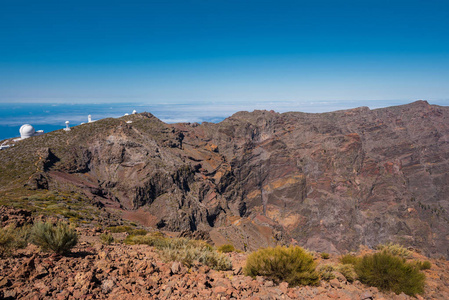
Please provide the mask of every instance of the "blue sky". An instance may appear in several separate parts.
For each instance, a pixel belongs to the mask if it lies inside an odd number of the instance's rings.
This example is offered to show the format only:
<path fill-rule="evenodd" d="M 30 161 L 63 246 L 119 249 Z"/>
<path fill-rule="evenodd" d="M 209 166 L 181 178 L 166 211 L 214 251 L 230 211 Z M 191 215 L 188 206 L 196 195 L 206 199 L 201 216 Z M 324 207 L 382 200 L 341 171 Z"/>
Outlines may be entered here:
<path fill-rule="evenodd" d="M 374 101 L 394 104 L 426 99 L 431 103 L 449 105 L 449 2 L 445 0 L 407 1 L 384 0 L 330 1 L 232 1 L 197 0 L 166 1 L 48 1 L 0 0 L 0 103 L 34 102 L 39 103 L 98 103 L 195 104 L 239 105 L 248 103 L 269 103 L 275 108 L 277 103 L 318 103 L 315 111 L 323 110 L 323 100 L 369 106 Z"/>

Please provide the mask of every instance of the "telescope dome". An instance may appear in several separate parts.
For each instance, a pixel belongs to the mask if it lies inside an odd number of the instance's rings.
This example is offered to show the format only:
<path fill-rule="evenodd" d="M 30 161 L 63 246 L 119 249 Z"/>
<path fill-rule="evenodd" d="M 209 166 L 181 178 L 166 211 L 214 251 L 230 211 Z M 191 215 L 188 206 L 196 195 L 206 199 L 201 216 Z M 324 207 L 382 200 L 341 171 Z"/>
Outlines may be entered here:
<path fill-rule="evenodd" d="M 34 127 L 28 124 L 23 124 L 25 125 L 22 125 L 19 131 L 22 139 L 28 138 L 34 135 L 35 134 L 35 130 Z"/>

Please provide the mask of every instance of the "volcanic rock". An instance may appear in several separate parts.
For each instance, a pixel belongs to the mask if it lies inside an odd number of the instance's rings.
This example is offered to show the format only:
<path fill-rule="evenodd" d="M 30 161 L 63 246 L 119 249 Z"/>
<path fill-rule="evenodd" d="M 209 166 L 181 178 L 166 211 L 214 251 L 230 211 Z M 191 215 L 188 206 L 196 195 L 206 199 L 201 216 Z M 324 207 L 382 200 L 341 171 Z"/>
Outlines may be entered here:
<path fill-rule="evenodd" d="M 282 114 L 270 111 L 239 112 L 217 124 L 165 124 L 149 113 L 136 114 L 116 119 L 106 119 L 74 127 L 70 132 L 58 131 L 20 141 L 17 146 L 0 151 L 0 192 L 6 194 L 25 186 L 31 192 L 43 189 L 81 193 L 91 203 L 101 203 L 107 211 L 124 210 L 131 221 L 143 220 L 144 225 L 168 231 L 208 233 L 215 244 L 231 243 L 241 250 L 253 250 L 263 246 L 295 243 L 313 250 L 337 253 L 356 249 L 360 245 L 371 247 L 391 241 L 423 250 L 426 255 L 449 256 L 449 217 L 449 108 L 418 101 L 407 105 L 371 110 L 366 107 L 320 114 L 290 112 Z"/>

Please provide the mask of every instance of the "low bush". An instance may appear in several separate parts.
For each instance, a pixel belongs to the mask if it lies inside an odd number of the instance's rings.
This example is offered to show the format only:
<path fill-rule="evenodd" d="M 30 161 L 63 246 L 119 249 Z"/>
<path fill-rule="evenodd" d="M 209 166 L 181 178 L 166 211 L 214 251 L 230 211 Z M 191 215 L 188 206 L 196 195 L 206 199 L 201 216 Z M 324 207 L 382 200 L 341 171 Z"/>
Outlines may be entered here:
<path fill-rule="evenodd" d="M 357 279 L 357 275 L 355 271 L 354 266 L 351 264 L 339 264 L 336 268 L 336 270 L 344 276 L 348 282 L 353 282 Z"/>
<path fill-rule="evenodd" d="M 150 233 L 146 235 L 129 235 L 125 238 L 123 242 L 126 244 L 132 245 L 137 244 L 145 244 L 151 246 L 152 246 L 158 249 L 162 249 L 167 248 L 169 243 L 169 239 L 166 237 L 160 234 L 156 233 Z"/>
<path fill-rule="evenodd" d="M 230 270 L 232 266 L 231 262 L 228 257 L 209 248 L 196 245 L 186 242 L 188 243 L 183 243 L 176 247 L 172 247 L 165 249 L 162 253 L 162 257 L 169 261 L 178 261 L 189 267 L 190 267 L 196 262 L 198 262 L 209 266 L 217 270 Z"/>
<path fill-rule="evenodd" d="M 381 251 L 385 251 L 393 255 L 394 255 L 398 256 L 402 258 L 406 258 L 410 255 L 410 251 L 398 244 L 396 244 L 389 242 L 391 243 L 384 244 L 380 244 L 376 246 L 376 249 Z"/>
<path fill-rule="evenodd" d="M 330 257 L 330 255 L 328 253 L 324 252 L 321 253 L 321 258 L 324 259 L 329 259 Z"/>
<path fill-rule="evenodd" d="M 218 251 L 224 253 L 236 252 L 236 250 L 234 246 L 230 244 L 226 244 L 224 245 L 223 245 L 217 248 Z"/>
<path fill-rule="evenodd" d="M 12 229 L 8 227 L 9 228 L 0 228 L 0 255 L 3 256 L 6 254 L 9 254 L 10 250 L 11 250 L 14 239 L 14 235 Z"/>
<path fill-rule="evenodd" d="M 149 232 L 144 229 L 135 229 L 130 231 L 129 230 L 129 234 L 134 235 L 145 235 Z"/>
<path fill-rule="evenodd" d="M 155 233 L 150 233 L 144 236 L 142 235 L 130 235 L 125 238 L 124 242 L 127 244 L 146 244 L 154 247 L 159 250 L 160 255 L 164 260 L 171 261 L 178 261 L 189 267 L 198 262 L 207 265 L 212 268 L 218 270 L 230 270 L 232 266 L 230 259 L 225 255 L 214 250 L 212 246 L 203 241 L 184 238 L 168 238 L 157 232 Z"/>
<path fill-rule="evenodd" d="M 331 265 L 330 265 L 326 264 L 328 265 L 323 265 L 318 268 L 318 271 L 322 280 L 329 281 L 335 278 L 335 273 L 334 275 L 335 268 Z"/>
<path fill-rule="evenodd" d="M 100 240 L 103 244 L 108 245 L 112 244 L 114 241 L 114 239 L 112 235 L 108 233 L 104 233 L 100 235 Z"/>
<path fill-rule="evenodd" d="M 319 274 L 315 271 L 316 266 L 311 255 L 301 248 L 296 246 L 285 247 L 277 246 L 278 247 L 261 249 L 250 254 L 247 258 L 245 269 L 244 268 L 245 274 L 252 277 L 261 276 L 265 277 L 277 283 L 283 282 L 284 281 L 289 283 L 289 286 L 306 285 L 316 285 L 319 281 Z"/>
<path fill-rule="evenodd" d="M 131 235 L 145 235 L 149 232 L 147 230 L 143 229 L 135 229 L 130 226 L 122 225 L 118 226 L 111 226 L 106 229 L 112 233 L 123 233 L 125 232 Z"/>
<path fill-rule="evenodd" d="M 383 291 L 388 291 L 390 290 L 398 294 L 403 292 L 408 295 L 413 296 L 417 294 L 422 294 L 424 290 L 425 276 L 416 265 L 404 262 L 404 259 L 392 254 L 388 251 L 383 251 L 383 252 L 370 255 L 365 255 L 355 266 L 355 270 L 361 282 L 371 286 L 374 286 Z"/>
<path fill-rule="evenodd" d="M 113 226 L 106 228 L 112 233 L 119 233 L 128 232 L 128 233 L 132 231 L 134 229 L 130 226 L 121 225 L 119 226 Z"/>
<path fill-rule="evenodd" d="M 360 260 L 361 259 L 355 256 L 356 255 L 347 254 L 345 255 L 344 255 L 340 258 L 340 262 L 343 264 L 347 264 L 356 265 Z"/>
<path fill-rule="evenodd" d="M 52 251 L 58 254 L 66 254 L 77 244 L 78 240 L 78 236 L 75 230 L 66 223 L 60 222 L 54 225 L 49 222 L 38 222 L 32 227 L 31 232 L 31 240 L 35 245 L 40 246 L 42 250 L 47 251 Z"/>
<path fill-rule="evenodd" d="M 417 263 L 416 261 L 416 266 L 421 270 L 426 270 L 431 269 L 431 265 L 430 261 L 422 261 L 424 262 L 419 261 Z"/>
<path fill-rule="evenodd" d="M 28 243 L 30 232 L 30 226 L 25 226 L 18 228 L 14 226 L 9 226 L 5 228 L 0 228 L 0 256 L 9 255 L 14 250 L 26 247 Z"/>

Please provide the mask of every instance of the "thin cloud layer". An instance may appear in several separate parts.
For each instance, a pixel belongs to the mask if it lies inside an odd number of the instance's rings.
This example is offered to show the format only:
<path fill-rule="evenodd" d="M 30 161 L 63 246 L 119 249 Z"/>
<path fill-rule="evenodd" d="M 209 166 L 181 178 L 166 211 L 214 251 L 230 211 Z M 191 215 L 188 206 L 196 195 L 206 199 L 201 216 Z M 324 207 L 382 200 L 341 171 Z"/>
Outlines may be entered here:
<path fill-rule="evenodd" d="M 2 109 L 2 115 L 0 115 L 0 126 L 19 126 L 25 123 L 29 123 L 35 125 L 44 125 L 48 124 L 65 126 L 65 121 L 69 121 L 71 125 L 77 125 L 83 122 L 87 122 L 87 116 L 90 114 L 94 120 L 112 117 L 113 118 L 121 117 L 127 113 L 129 114 L 135 109 L 139 112 L 147 111 L 151 113 L 166 123 L 189 122 L 218 122 L 240 111 L 267 110 L 273 110 L 280 113 L 292 111 L 297 111 L 311 113 L 319 113 L 352 108 L 363 106 L 367 106 L 372 109 L 383 107 L 408 103 L 415 100 L 403 101 L 389 101 L 371 100 L 369 101 L 291 101 L 269 102 L 235 103 L 224 104 L 220 103 L 178 104 L 121 104 L 117 105 L 105 104 L 88 105 L 82 104 L 74 105 L 64 104 L 54 105 L 56 104 L 22 105 L 8 110 Z M 448 105 L 449 101 L 440 101 L 432 104 Z"/>

